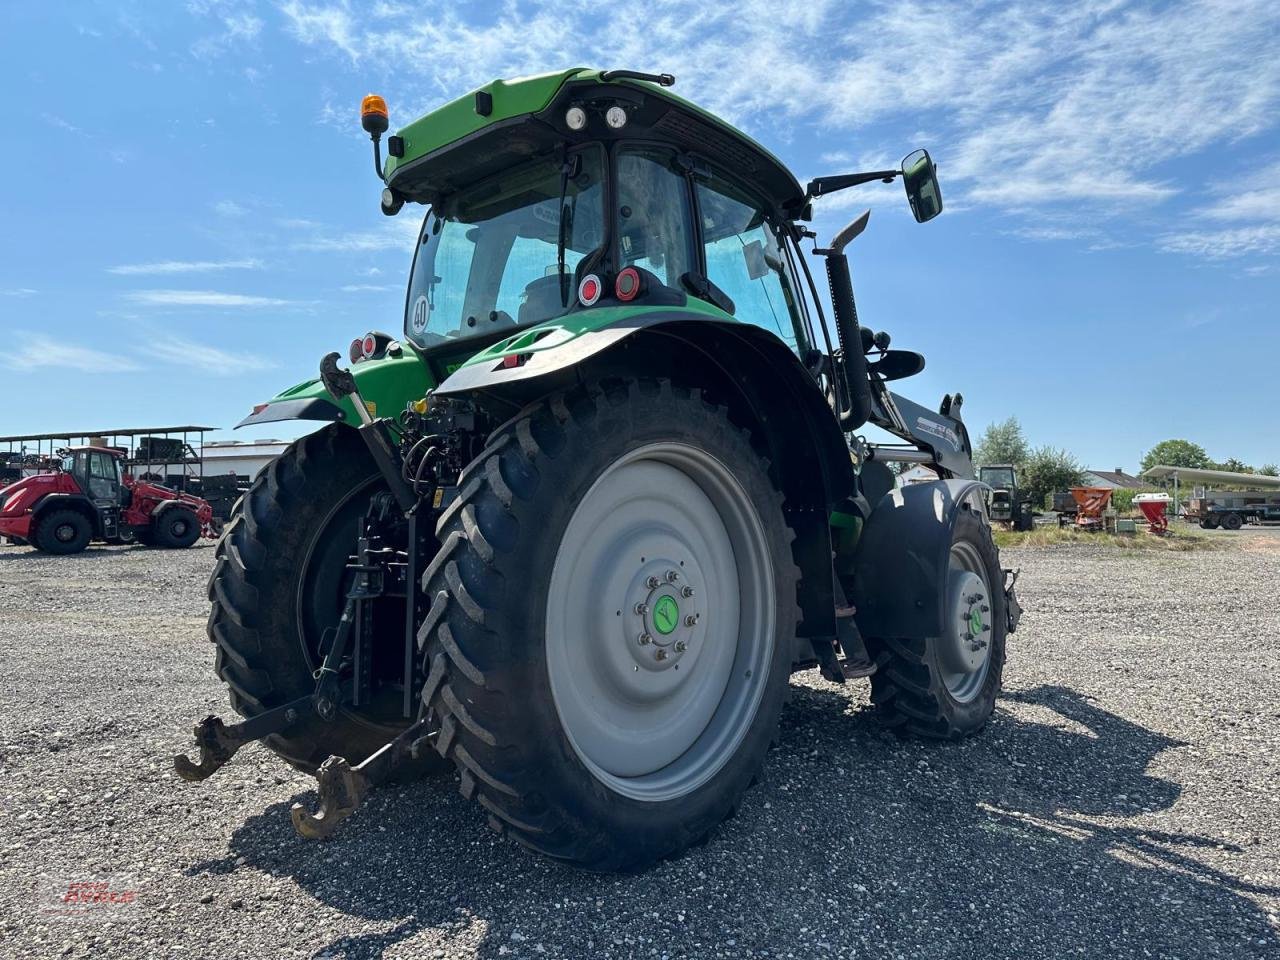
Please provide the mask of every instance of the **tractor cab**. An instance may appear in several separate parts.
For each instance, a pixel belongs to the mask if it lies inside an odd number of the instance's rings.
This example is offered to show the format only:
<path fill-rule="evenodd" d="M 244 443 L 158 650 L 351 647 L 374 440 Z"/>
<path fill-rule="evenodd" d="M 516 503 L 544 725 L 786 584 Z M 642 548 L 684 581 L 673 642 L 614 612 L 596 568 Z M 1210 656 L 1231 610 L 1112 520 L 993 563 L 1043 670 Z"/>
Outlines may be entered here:
<path fill-rule="evenodd" d="M 128 491 L 123 481 L 122 464 L 123 455 L 115 449 L 94 447 L 67 448 L 63 453 L 60 469 L 74 479 L 82 492 L 98 506 L 124 506 Z"/>

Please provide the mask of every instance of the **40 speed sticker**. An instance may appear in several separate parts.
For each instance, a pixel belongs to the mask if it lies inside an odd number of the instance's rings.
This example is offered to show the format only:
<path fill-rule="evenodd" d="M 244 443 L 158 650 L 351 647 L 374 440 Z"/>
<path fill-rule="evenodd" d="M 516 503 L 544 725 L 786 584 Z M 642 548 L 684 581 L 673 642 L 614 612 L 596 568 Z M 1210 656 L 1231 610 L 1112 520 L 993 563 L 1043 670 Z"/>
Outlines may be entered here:
<path fill-rule="evenodd" d="M 427 325 L 429 314 L 428 302 L 425 295 L 420 295 L 414 302 L 410 318 L 410 326 L 412 331 L 416 334 L 422 334 L 425 330 Z"/>

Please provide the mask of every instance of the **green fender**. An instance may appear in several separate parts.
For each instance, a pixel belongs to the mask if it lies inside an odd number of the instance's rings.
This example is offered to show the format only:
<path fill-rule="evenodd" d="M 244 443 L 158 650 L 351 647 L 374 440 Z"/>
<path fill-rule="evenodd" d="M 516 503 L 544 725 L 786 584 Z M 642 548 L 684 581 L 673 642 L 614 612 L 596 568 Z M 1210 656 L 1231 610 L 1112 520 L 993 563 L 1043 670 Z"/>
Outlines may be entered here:
<path fill-rule="evenodd" d="M 374 416 L 395 416 L 410 402 L 422 398 L 435 384 L 425 360 L 412 349 L 403 348 L 401 353 L 351 364 L 350 368 L 362 396 Z M 337 402 L 329 395 L 318 377 L 290 387 L 266 403 L 256 405 L 250 415 L 238 423 L 236 427 L 287 420 L 311 420 L 344 422 L 354 426 L 360 424 L 353 405 L 348 398 Z"/>

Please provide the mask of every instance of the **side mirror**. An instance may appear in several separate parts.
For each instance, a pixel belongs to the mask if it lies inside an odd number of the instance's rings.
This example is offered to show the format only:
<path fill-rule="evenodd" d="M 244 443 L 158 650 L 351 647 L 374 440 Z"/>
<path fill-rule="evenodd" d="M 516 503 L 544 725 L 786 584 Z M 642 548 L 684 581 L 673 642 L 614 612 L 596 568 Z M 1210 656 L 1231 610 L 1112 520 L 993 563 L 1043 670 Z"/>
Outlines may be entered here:
<path fill-rule="evenodd" d="M 941 193 L 936 174 L 936 169 L 927 150 L 921 149 L 913 152 L 903 159 L 901 168 L 905 191 L 914 216 L 917 222 L 925 222 L 932 219 L 942 212 L 943 207 Z"/>

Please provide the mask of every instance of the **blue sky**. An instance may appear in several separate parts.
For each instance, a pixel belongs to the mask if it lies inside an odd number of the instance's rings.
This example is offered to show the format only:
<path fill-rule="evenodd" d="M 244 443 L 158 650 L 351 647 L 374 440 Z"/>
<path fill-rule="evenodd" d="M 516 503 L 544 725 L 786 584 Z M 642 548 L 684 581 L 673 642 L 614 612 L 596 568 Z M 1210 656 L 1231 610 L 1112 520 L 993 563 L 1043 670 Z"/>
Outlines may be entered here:
<path fill-rule="evenodd" d="M 931 405 L 946 391 L 963 391 L 971 429 L 1017 414 L 1032 442 L 1066 447 L 1093 468 L 1135 467 L 1143 450 L 1171 435 L 1197 440 L 1217 459 L 1280 462 L 1276 377 L 1280 331 L 1280 6 L 1262 2 L 886 3 L 663 0 L 585 8 L 576 2 L 482 4 L 113 0 L 11 5 L 0 11 L 0 77 L 8 101 L 0 157 L 0 333 L 0 434 L 171 421 L 231 426 L 255 403 L 312 374 L 321 355 L 371 328 L 399 330 L 416 209 L 385 219 L 356 107 L 367 91 L 386 95 L 395 127 L 485 81 L 578 64 L 674 72 L 679 92 L 729 117 L 780 155 L 801 178 L 893 164 L 914 146 L 928 146 L 939 164 L 947 212 L 923 227 L 910 220 L 899 187 L 869 187 L 823 200 L 815 224 L 824 238 L 868 205 L 874 216 L 851 254 L 862 320 L 927 355 L 929 368 L 903 391 Z M 248 432 L 248 436 L 290 435 L 286 426 Z"/>

